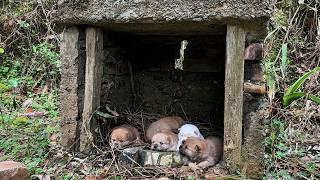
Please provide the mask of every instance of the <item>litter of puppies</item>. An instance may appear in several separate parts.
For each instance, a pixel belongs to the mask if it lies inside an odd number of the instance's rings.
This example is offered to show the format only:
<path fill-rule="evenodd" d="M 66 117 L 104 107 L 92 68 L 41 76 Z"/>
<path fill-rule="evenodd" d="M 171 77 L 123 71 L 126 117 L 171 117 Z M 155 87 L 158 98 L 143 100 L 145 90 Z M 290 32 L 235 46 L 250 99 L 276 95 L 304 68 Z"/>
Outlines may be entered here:
<path fill-rule="evenodd" d="M 167 116 L 159 119 L 151 123 L 147 128 L 145 132 L 145 139 L 149 144 L 146 146 L 153 151 L 174 151 L 178 153 L 183 156 L 187 157 L 188 160 L 183 163 L 186 165 L 190 163 L 195 163 L 198 168 L 203 170 L 216 165 L 221 159 L 223 150 L 223 146 L 222 139 L 218 137 L 210 137 L 204 138 L 199 129 L 196 125 L 190 124 L 184 121 L 181 117 L 175 116 Z M 110 137 L 110 143 L 112 148 L 122 148 L 129 144 L 134 146 L 137 141 L 141 140 L 140 135 L 141 135 L 136 128 L 128 124 L 124 124 L 113 128 Z"/>

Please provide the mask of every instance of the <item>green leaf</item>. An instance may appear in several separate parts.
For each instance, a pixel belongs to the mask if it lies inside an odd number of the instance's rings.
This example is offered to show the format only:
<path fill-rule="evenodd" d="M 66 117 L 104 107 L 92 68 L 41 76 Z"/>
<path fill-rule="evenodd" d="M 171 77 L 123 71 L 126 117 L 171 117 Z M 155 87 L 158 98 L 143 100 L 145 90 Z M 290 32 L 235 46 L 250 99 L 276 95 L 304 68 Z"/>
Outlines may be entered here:
<path fill-rule="evenodd" d="M 306 96 L 307 98 L 308 99 L 318 104 L 320 104 L 320 98 L 311 94 L 309 94 L 302 92 L 298 92 L 304 82 L 312 75 L 318 71 L 320 71 L 320 67 L 317 67 L 312 70 L 306 73 L 301 77 L 291 86 L 290 86 L 283 97 L 283 103 L 284 107 L 285 107 L 289 106 L 292 102 L 298 99 Z"/>
<path fill-rule="evenodd" d="M 3 48 L 0 48 L 0 54 L 3 54 L 5 52 Z"/>
<path fill-rule="evenodd" d="M 312 95 L 308 95 L 308 99 L 318 104 L 319 106 L 320 104 L 320 97 Z"/>
<path fill-rule="evenodd" d="M 302 92 L 298 92 L 290 94 L 284 96 L 283 98 L 283 102 L 284 106 L 285 107 L 289 106 L 292 102 L 305 96 L 306 94 Z"/>
<path fill-rule="evenodd" d="M 281 65 L 280 70 L 281 68 L 282 77 L 285 78 L 287 70 L 288 63 L 287 60 L 287 44 L 282 44 L 281 53 L 282 51 Z"/>
<path fill-rule="evenodd" d="M 297 93 L 293 93 L 289 95 L 284 96 L 283 100 L 284 106 L 285 107 L 289 106 L 292 102 L 296 100 L 306 96 L 307 98 L 308 99 L 320 105 L 320 97 L 315 96 L 313 95 L 309 95 L 303 92 L 295 92 Z"/>
<path fill-rule="evenodd" d="M 268 90 L 268 96 L 271 101 L 272 98 L 273 100 L 275 95 L 276 89 L 276 80 L 275 76 L 276 72 L 275 70 L 275 66 L 274 62 L 268 62 L 265 64 L 266 74 L 265 72 L 266 78 L 266 79 Z"/>
<path fill-rule="evenodd" d="M 320 71 L 320 67 L 317 67 L 315 68 L 309 72 L 304 74 L 304 75 L 297 80 L 292 86 L 291 85 L 287 91 L 286 90 L 285 96 L 287 96 L 297 91 L 302 85 L 310 76 L 318 71 Z"/>
<path fill-rule="evenodd" d="M 268 34 L 264 40 L 264 45 L 268 39 L 277 31 L 279 30 L 279 27 L 277 27 L 277 28 L 272 31 L 273 32 L 268 33 Z"/>
<path fill-rule="evenodd" d="M 114 118 L 114 116 L 107 113 L 101 112 L 102 111 L 97 111 L 94 113 L 102 117 L 107 118 Z"/>
<path fill-rule="evenodd" d="M 10 79 L 9 82 L 10 86 L 13 87 L 17 87 L 18 85 L 18 80 L 16 79 Z"/>

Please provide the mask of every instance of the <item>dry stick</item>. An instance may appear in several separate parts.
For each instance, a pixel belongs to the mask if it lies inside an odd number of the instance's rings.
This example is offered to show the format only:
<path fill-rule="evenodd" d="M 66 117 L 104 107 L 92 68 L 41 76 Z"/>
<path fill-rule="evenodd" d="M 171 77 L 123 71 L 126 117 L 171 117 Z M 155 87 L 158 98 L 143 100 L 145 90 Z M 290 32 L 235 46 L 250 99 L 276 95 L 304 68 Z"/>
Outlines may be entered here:
<path fill-rule="evenodd" d="M 125 166 L 121 166 L 125 169 L 125 172 L 127 172 L 131 175 L 129 176 L 133 176 L 133 175 Z"/>
<path fill-rule="evenodd" d="M 141 111 L 141 117 L 142 127 L 144 140 L 146 137 L 145 136 L 145 132 L 144 121 L 143 116 Z"/>
<path fill-rule="evenodd" d="M 105 177 L 108 173 L 115 160 L 115 155 L 113 150 L 111 147 L 112 158 L 111 164 L 109 166 L 104 174 Z M 116 163 L 116 167 L 119 172 L 119 169 Z M 109 145 L 111 146 L 111 144 Z"/>
<path fill-rule="evenodd" d="M 293 21 L 295 18 L 300 9 L 300 6 L 298 6 L 297 11 L 296 9 L 295 13 L 290 22 L 284 38 L 282 44 L 284 44 L 287 39 L 289 35 L 289 34 Z M 275 62 L 279 59 L 281 51 L 282 50 L 279 50 L 277 56 L 275 60 Z"/>
<path fill-rule="evenodd" d="M 48 31 L 51 31 L 49 32 L 55 35 L 56 35 L 55 31 L 53 30 L 51 26 L 51 22 L 48 17 L 47 14 L 46 10 L 44 8 L 42 0 L 41 0 L 37 2 L 40 2 L 40 6 L 42 9 L 44 15 L 47 22 L 47 24 L 46 24 L 48 29 L 47 34 L 49 34 Z"/>
<path fill-rule="evenodd" d="M 179 104 L 185 116 L 186 120 L 189 120 L 186 114 L 182 105 L 181 104 L 180 102 Z"/>
<path fill-rule="evenodd" d="M 135 105 L 136 97 L 135 89 L 134 84 L 133 72 L 131 64 L 131 62 L 129 59 L 128 64 L 128 65 L 130 73 L 130 78 L 131 86 L 133 97 L 134 98 L 133 101 L 133 105 Z"/>
<path fill-rule="evenodd" d="M 126 156 L 126 158 L 127 158 L 135 164 L 142 168 L 142 169 L 146 171 L 147 170 L 133 159 L 126 154 L 121 150 L 119 150 L 117 151 L 122 153 L 122 154 Z M 140 175 L 145 176 L 142 174 L 139 173 L 141 172 L 138 172 Z"/>

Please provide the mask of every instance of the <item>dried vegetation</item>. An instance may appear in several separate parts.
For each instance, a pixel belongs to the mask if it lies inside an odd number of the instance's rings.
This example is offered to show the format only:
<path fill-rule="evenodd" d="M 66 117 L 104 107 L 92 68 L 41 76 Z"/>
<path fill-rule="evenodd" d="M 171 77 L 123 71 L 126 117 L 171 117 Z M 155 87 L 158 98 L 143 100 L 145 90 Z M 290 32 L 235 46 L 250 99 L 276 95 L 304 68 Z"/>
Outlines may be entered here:
<path fill-rule="evenodd" d="M 320 105 L 305 96 L 292 102 L 288 107 L 284 108 L 282 100 L 284 95 L 295 81 L 311 70 L 320 66 L 320 18 L 319 14 L 320 2 L 312 0 L 301 0 L 297 1 L 287 0 L 278 0 L 274 6 L 274 13 L 270 22 L 269 34 L 265 41 L 265 63 L 267 84 L 269 89 L 268 96 L 270 103 L 270 117 L 266 122 L 267 126 L 266 131 L 267 135 L 266 144 L 266 179 L 316 179 L 320 178 L 320 129 L 319 125 L 320 121 Z M 316 96 L 320 95 L 319 73 L 314 73 L 297 91 Z"/>

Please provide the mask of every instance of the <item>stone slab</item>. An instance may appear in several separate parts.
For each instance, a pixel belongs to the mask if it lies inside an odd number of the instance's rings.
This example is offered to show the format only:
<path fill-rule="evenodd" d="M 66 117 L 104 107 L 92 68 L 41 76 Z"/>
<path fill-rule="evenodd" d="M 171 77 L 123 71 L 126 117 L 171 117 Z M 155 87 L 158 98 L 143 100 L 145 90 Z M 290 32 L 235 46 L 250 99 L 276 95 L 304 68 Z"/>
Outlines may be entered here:
<path fill-rule="evenodd" d="M 26 166 L 18 162 L 12 161 L 2 161 L 4 162 L 0 162 L 0 179 L 3 180 L 29 180 L 30 175 L 28 171 Z"/>

